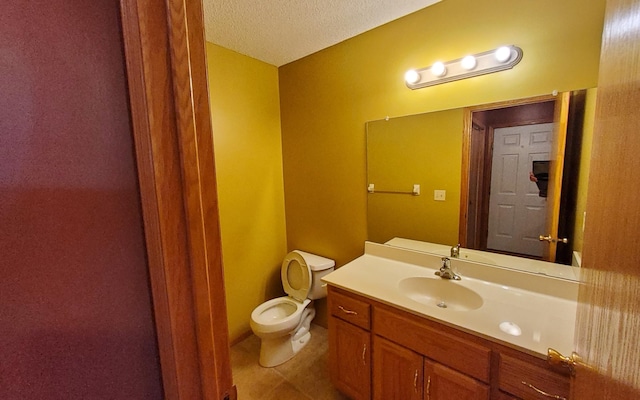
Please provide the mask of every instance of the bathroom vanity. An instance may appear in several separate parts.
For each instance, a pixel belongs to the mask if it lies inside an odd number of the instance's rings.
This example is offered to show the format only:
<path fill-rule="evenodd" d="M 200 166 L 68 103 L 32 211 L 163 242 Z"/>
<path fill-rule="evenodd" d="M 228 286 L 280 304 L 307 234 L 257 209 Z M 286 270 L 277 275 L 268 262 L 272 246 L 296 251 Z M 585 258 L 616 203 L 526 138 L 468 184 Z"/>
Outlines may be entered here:
<path fill-rule="evenodd" d="M 564 354 L 572 352 L 578 282 L 454 259 L 450 260 L 452 267 L 463 278 L 459 281 L 445 280 L 433 275 L 443 263 L 439 255 L 366 242 L 365 254 L 323 278 L 329 287 L 328 299 L 329 321 L 330 373 L 333 384 L 343 393 L 354 399 L 569 399 L 570 370 L 563 365 L 553 366 L 547 361 L 547 349 L 553 348 Z"/>

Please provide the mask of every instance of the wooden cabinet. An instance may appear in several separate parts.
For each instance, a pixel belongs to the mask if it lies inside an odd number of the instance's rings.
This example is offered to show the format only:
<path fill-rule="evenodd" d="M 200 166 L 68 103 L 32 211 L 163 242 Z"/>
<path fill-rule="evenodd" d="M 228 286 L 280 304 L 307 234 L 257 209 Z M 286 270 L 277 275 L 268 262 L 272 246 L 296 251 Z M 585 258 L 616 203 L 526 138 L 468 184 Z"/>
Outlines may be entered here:
<path fill-rule="evenodd" d="M 331 381 L 336 388 L 354 400 L 369 400 L 371 396 L 371 341 L 369 329 L 369 305 L 365 303 L 349 297 L 337 295 L 329 298 L 329 309 L 331 313 L 329 317 L 329 369 Z"/>
<path fill-rule="evenodd" d="M 374 316 L 373 329 L 374 333 L 415 351 L 433 360 L 441 363 L 483 382 L 489 382 L 491 361 L 491 349 L 485 345 L 479 344 L 479 340 L 471 335 L 458 334 L 454 330 L 429 321 L 424 318 L 413 315 L 381 305 L 374 308 Z"/>
<path fill-rule="evenodd" d="M 490 393 L 489 386 L 441 364 L 425 359 L 424 368 L 425 394 L 424 400 L 446 400 L 450 399 L 463 400 L 488 400 Z"/>
<path fill-rule="evenodd" d="M 545 360 L 396 308 L 329 286 L 328 306 L 329 310 L 329 346 L 330 376 L 336 388 L 354 400 L 368 399 L 437 400 L 508 400 L 569 399 L 569 377 L 551 369 Z"/>
<path fill-rule="evenodd" d="M 524 360 L 517 354 L 508 354 L 504 352 L 500 354 L 500 360 L 498 369 L 499 385 L 500 390 L 511 394 L 525 400 L 540 400 L 552 398 L 560 400 L 569 398 L 569 380 L 564 376 L 549 369 L 542 360 Z"/>
<path fill-rule="evenodd" d="M 424 367 L 423 356 L 410 350 L 374 334 L 373 345 L 373 399 L 378 400 L 423 400 Z"/>
<path fill-rule="evenodd" d="M 489 386 L 463 374 L 412 351 L 374 334 L 373 349 L 373 400 L 380 400 L 489 400 Z"/>

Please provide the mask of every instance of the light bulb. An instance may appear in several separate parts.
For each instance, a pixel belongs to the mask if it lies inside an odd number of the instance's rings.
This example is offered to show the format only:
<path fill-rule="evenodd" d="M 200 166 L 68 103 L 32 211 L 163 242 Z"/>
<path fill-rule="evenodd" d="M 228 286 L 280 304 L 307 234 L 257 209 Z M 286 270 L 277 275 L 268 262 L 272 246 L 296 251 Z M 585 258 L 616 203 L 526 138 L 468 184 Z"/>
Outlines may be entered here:
<path fill-rule="evenodd" d="M 405 79 L 406 83 L 410 84 L 414 84 L 418 82 L 421 78 L 421 75 L 415 70 L 410 70 L 405 73 Z"/>
<path fill-rule="evenodd" d="M 505 46 L 498 48 L 495 52 L 495 56 L 496 60 L 502 63 L 504 63 L 510 59 L 511 57 L 511 48 L 506 46 Z"/>
<path fill-rule="evenodd" d="M 445 65 L 441 62 L 437 62 L 433 64 L 431 68 L 431 72 L 434 76 L 441 77 L 445 75 L 447 70 L 446 69 Z"/>
<path fill-rule="evenodd" d="M 475 68 L 477 63 L 475 57 L 471 55 L 468 55 L 461 60 L 461 65 L 463 69 L 467 70 L 471 70 Z"/>

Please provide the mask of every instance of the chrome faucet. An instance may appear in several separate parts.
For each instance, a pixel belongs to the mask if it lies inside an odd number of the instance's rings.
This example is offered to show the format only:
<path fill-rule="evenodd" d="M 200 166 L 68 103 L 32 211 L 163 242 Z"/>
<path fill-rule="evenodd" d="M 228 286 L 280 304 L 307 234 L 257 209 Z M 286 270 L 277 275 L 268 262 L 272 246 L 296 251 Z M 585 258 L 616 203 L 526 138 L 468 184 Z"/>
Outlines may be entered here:
<path fill-rule="evenodd" d="M 458 244 L 452 247 L 451 248 L 450 253 L 450 257 L 453 258 L 459 258 L 460 254 L 460 243 L 458 243 Z"/>
<path fill-rule="evenodd" d="M 450 259 L 447 257 L 443 257 L 442 260 L 443 264 L 441 268 L 437 271 L 436 270 L 435 275 L 439 276 L 443 279 L 446 279 L 461 280 L 461 277 L 452 270 L 450 264 Z"/>

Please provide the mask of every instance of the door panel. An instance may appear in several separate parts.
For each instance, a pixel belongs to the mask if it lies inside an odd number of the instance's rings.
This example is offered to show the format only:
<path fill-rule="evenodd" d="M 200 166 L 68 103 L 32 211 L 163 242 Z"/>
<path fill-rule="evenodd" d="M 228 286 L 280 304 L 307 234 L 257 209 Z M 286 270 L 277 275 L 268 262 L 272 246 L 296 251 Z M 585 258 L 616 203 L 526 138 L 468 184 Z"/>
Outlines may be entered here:
<path fill-rule="evenodd" d="M 530 125 L 495 129 L 491 181 L 491 191 L 489 203 L 489 224 L 487 246 L 490 249 L 541 257 L 543 250 L 543 244 L 539 242 L 538 237 L 544 230 L 546 214 L 546 199 L 539 196 L 539 190 L 535 183 L 530 181 L 529 176 L 533 161 L 548 160 L 551 148 L 552 124 L 536 124 Z"/>
<path fill-rule="evenodd" d="M 583 262 L 576 327 L 576 350 L 586 364 L 595 369 L 589 370 L 579 364 L 573 388 L 572 399 L 640 399 L 640 348 L 637 344 L 640 333 L 640 247 L 637 242 L 640 235 L 640 208 L 638 198 L 640 191 L 640 134 L 640 62 L 640 18 L 640 0 L 607 0 L 604 32 L 598 86 L 598 91 L 584 238 Z"/>
<path fill-rule="evenodd" d="M 10 0 L 4 2 L 0 16 L 0 37 L 12 39 L 3 41 L 0 68 L 0 193 L 0 322 L 0 399 L 159 399 L 163 396 L 157 345 L 151 301 L 124 65 L 118 1 L 27 2 Z"/>

